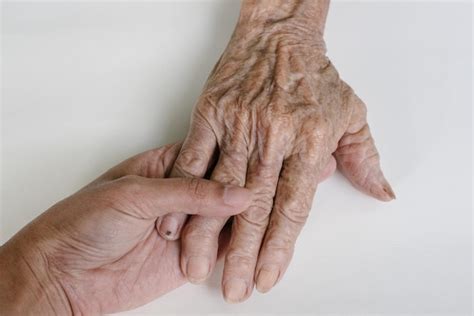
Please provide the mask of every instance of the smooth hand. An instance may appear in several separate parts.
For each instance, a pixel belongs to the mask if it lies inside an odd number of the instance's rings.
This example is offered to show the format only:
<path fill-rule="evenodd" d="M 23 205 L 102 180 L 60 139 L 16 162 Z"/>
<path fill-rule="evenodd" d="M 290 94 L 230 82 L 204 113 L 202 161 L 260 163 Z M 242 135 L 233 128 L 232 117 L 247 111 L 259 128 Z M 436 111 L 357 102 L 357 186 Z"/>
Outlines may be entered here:
<path fill-rule="evenodd" d="M 240 302 L 250 295 L 255 283 L 258 291 L 267 292 L 281 279 L 291 259 L 297 237 L 307 218 L 320 174 L 337 163 L 338 168 L 358 189 L 384 202 L 393 199 L 394 195 L 380 168 L 379 157 L 366 120 L 366 107 L 349 86 L 342 80 L 326 55 L 323 32 L 329 1 L 314 0 L 300 1 L 244 1 L 239 21 L 228 46 L 213 70 L 195 108 L 189 133 L 173 168 L 171 176 L 186 177 L 203 177 L 212 165 L 216 152 L 218 157 L 210 178 L 223 183 L 244 186 L 254 191 L 254 201 L 245 211 L 234 218 L 229 250 L 226 256 L 222 284 L 224 297 L 231 302 Z M 199 282 L 207 278 L 214 267 L 218 246 L 217 239 L 227 219 L 220 217 L 191 216 L 181 235 L 182 245 L 181 268 L 190 281 Z M 170 239 L 178 238 L 186 216 L 181 214 L 172 214 L 162 219 L 159 230 L 163 237 Z"/>
<path fill-rule="evenodd" d="M 0 248 L 0 309 L 4 314 L 33 315 L 101 314 L 121 311 L 142 305 L 184 284 L 186 280 L 179 267 L 180 244 L 176 241 L 168 241 L 160 237 L 156 229 L 156 218 L 170 212 L 185 212 L 193 214 L 229 216 L 245 209 L 250 203 L 252 196 L 248 190 L 199 179 L 161 179 L 168 174 L 180 149 L 180 145 L 172 145 L 138 155 L 113 168 L 79 192 L 55 205 L 26 227 Z"/>

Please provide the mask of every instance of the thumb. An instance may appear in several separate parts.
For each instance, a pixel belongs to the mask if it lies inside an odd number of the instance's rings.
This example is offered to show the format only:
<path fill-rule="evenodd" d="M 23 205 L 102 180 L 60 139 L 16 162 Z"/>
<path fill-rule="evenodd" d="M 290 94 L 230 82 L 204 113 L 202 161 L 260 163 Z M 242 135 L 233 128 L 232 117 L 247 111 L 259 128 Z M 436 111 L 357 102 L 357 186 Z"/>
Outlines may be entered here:
<path fill-rule="evenodd" d="M 226 185 L 216 182 L 208 180 L 195 178 L 170 178 L 166 179 L 160 178 L 148 178 L 136 176 L 127 176 L 118 180 L 122 191 L 121 193 L 133 207 L 126 211 L 132 215 L 145 218 L 156 218 L 171 213 L 176 213 L 197 214 L 205 216 L 218 216 L 227 217 L 242 212 L 250 205 L 253 196 L 250 190 L 236 186 Z"/>
<path fill-rule="evenodd" d="M 341 171 L 352 183 L 355 187 L 372 196 L 383 201 L 390 201 L 396 197 L 390 185 L 384 176 L 380 164 L 380 158 L 370 131 L 367 121 L 367 112 L 366 107 L 362 100 L 356 95 L 350 87 L 346 86 L 348 90 L 348 105 L 352 106 L 353 111 L 348 128 L 344 135 L 340 140 L 336 151 L 334 155 L 337 161 L 338 167 Z"/>

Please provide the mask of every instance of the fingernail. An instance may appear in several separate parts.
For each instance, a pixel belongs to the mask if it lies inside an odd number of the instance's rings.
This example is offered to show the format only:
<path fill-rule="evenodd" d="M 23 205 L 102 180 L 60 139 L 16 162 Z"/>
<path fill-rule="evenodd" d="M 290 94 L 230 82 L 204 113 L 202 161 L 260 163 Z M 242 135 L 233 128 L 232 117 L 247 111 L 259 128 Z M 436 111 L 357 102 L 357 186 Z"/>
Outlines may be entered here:
<path fill-rule="evenodd" d="M 239 207 L 246 206 L 249 201 L 251 197 L 251 195 L 250 191 L 243 188 L 238 187 L 234 186 L 226 186 L 224 189 L 224 197 L 223 195 L 224 203 L 226 204 L 233 207 Z"/>
<path fill-rule="evenodd" d="M 178 230 L 178 223 L 176 219 L 172 217 L 168 216 L 162 220 L 162 221 L 160 225 L 160 232 L 163 238 L 171 240 L 174 240 Z"/>
<path fill-rule="evenodd" d="M 210 271 L 210 264 L 209 260 L 205 257 L 201 256 L 193 256 L 188 259 L 186 271 L 188 280 L 193 283 L 200 283 L 206 279 Z"/>
<path fill-rule="evenodd" d="M 230 280 L 229 280 L 225 283 L 224 288 L 224 297 L 227 302 L 232 303 L 236 303 L 240 302 L 245 298 L 247 290 L 247 284 L 244 280 L 235 278 Z"/>
<path fill-rule="evenodd" d="M 264 265 L 260 270 L 258 273 L 256 283 L 256 287 L 259 292 L 264 293 L 268 292 L 276 283 L 278 279 L 280 274 L 279 270 L 276 266 L 272 265 Z"/>
<path fill-rule="evenodd" d="M 390 201 L 391 200 L 396 199 L 396 196 L 393 190 L 390 185 L 389 186 L 388 184 L 383 187 L 383 191 L 388 195 Z"/>

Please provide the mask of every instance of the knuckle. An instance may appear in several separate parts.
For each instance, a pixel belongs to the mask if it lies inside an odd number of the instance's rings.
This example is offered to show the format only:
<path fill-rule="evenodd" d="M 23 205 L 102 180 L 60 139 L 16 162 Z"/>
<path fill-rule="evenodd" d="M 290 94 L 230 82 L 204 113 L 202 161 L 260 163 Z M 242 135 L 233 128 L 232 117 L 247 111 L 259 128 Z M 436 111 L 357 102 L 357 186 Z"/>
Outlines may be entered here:
<path fill-rule="evenodd" d="M 245 212 L 238 215 L 237 216 L 239 217 L 249 224 L 253 226 L 255 226 L 261 228 L 265 227 L 268 221 L 268 216 L 269 212 L 258 207 L 251 207 L 253 208 Z"/>
<path fill-rule="evenodd" d="M 254 195 L 255 197 L 253 206 L 254 205 L 263 209 L 266 209 L 269 213 L 273 204 L 274 196 L 274 188 L 266 187 L 262 187 L 254 191 Z"/>
<path fill-rule="evenodd" d="M 249 170 L 257 177 L 261 177 L 270 178 L 274 177 L 281 167 L 282 160 L 284 156 L 288 142 L 285 141 L 285 137 L 280 136 L 274 137 L 268 137 L 268 135 L 257 135 L 257 141 L 258 145 L 255 152 L 256 154 L 254 158 L 255 162 L 259 166 L 254 170 Z"/>
<path fill-rule="evenodd" d="M 286 255 L 293 252 L 294 248 L 294 240 L 287 235 L 273 233 L 265 242 L 264 247 L 264 251 L 267 251 L 273 255 L 277 256 L 277 254 Z"/>
<path fill-rule="evenodd" d="M 197 120 L 204 122 L 208 121 L 207 120 L 215 115 L 215 109 L 216 109 L 215 105 L 217 100 L 216 99 L 213 94 L 209 91 L 205 91 L 201 96 L 193 111 L 193 123 Z"/>
<path fill-rule="evenodd" d="M 330 134 L 331 124 L 328 119 L 324 118 L 326 119 L 319 120 L 315 126 L 314 129 L 314 134 L 317 139 L 321 140 L 325 140 Z"/>
<path fill-rule="evenodd" d="M 140 192 L 140 186 L 139 177 L 134 175 L 126 175 L 114 181 L 115 182 L 115 186 L 113 186 L 109 193 L 115 195 L 119 196 L 128 197 L 136 195 Z"/>
<path fill-rule="evenodd" d="M 231 170 L 224 172 L 219 172 L 218 174 L 214 175 L 213 176 L 213 180 L 223 183 L 232 185 L 237 186 L 241 186 L 244 181 L 239 177 L 235 171 L 229 171 Z"/>
<path fill-rule="evenodd" d="M 135 205 L 136 196 L 140 194 L 140 185 L 138 179 L 139 177 L 131 175 L 128 175 L 117 179 L 109 183 L 104 186 L 99 190 L 95 192 L 94 198 L 104 207 L 114 209 L 121 209 L 125 208 L 134 207 Z"/>
<path fill-rule="evenodd" d="M 280 206 L 276 205 L 273 211 L 287 221 L 292 224 L 299 228 L 304 225 L 309 215 L 308 207 L 299 203 L 293 202 L 289 202 L 284 206 Z"/>
<path fill-rule="evenodd" d="M 226 157 L 233 164 L 238 166 L 242 166 L 246 165 L 248 158 L 248 152 L 246 146 L 244 146 L 244 140 L 239 138 L 236 139 L 228 138 L 224 139 L 224 143 L 220 151 L 220 155 Z"/>
<path fill-rule="evenodd" d="M 187 177 L 193 177 L 198 176 L 198 177 L 202 176 L 205 172 L 207 168 L 207 164 L 206 157 L 200 152 L 196 150 L 190 149 L 183 149 L 180 153 L 174 165 L 174 167 L 178 172 L 180 174 Z"/>
<path fill-rule="evenodd" d="M 251 205 L 248 210 L 236 216 L 240 217 L 248 223 L 254 226 L 261 227 L 265 226 L 268 222 L 272 207 L 273 203 L 273 197 L 269 194 L 262 193 L 258 194 L 255 194 L 255 197 Z"/>
<path fill-rule="evenodd" d="M 196 199 L 201 202 L 205 202 L 205 201 L 208 197 L 208 188 L 202 180 L 197 178 L 189 178 L 191 179 L 187 179 L 187 189 L 190 194 Z"/>
<path fill-rule="evenodd" d="M 255 269 L 255 266 L 256 258 L 249 253 L 245 253 L 240 250 L 234 249 L 229 249 L 229 251 L 226 257 L 226 266 L 238 267 L 239 271 L 250 271 Z"/>
<path fill-rule="evenodd" d="M 152 149 L 147 151 L 143 153 L 136 157 L 144 159 L 146 161 L 151 161 L 153 158 L 160 157 L 173 146 L 169 144 L 161 147 Z"/>
<path fill-rule="evenodd" d="M 231 160 L 222 160 L 227 162 L 219 165 L 215 168 L 213 172 L 212 179 L 221 183 L 229 184 L 239 186 L 243 186 L 245 182 L 245 172 L 240 170 L 233 165 L 230 164 Z"/>
<path fill-rule="evenodd" d="M 273 150 L 260 150 L 258 154 L 258 159 L 259 168 L 255 172 L 255 176 L 260 177 L 271 178 L 275 176 L 275 170 L 281 169 L 281 163 L 279 158 L 281 150 L 277 149 Z"/>
<path fill-rule="evenodd" d="M 258 118 L 256 119 L 255 126 L 253 133 L 255 140 L 259 147 L 267 149 L 280 149 L 286 145 L 288 145 L 283 142 L 288 139 L 293 133 L 293 119 L 291 114 L 282 114 L 278 110 L 267 108 L 265 108 L 258 113 Z"/>
<path fill-rule="evenodd" d="M 204 222 L 200 221 L 199 223 L 193 223 L 192 219 L 185 227 L 182 234 L 183 238 L 186 242 L 200 242 L 204 240 L 216 240 L 216 243 L 220 232 L 220 229 L 214 224 L 217 224 L 213 218 L 209 218 Z"/>
<path fill-rule="evenodd" d="M 349 106 L 353 106 L 352 111 L 353 115 L 355 115 L 360 118 L 366 118 L 367 114 L 367 109 L 365 104 L 359 97 L 355 92 L 347 83 L 343 82 L 342 85 L 342 89 L 343 95 L 345 98 L 345 103 Z"/>

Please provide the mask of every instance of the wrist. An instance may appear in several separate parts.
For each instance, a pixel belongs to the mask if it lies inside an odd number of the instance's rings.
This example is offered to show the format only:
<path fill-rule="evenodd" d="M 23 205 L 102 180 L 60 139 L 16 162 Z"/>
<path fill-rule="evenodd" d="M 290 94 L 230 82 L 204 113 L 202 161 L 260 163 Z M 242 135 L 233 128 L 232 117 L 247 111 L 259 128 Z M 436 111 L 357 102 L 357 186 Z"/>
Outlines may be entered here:
<path fill-rule="evenodd" d="M 20 240 L 15 240 L 22 237 L 17 236 L 0 247 L 0 310 L 6 314 L 31 314 L 46 315 L 53 314 L 68 315 L 72 314 L 71 308 L 67 297 L 59 282 L 55 278 L 48 269 L 48 263 L 44 256 L 32 245 L 26 249 Z M 32 242 L 29 239 L 24 241 Z"/>
<path fill-rule="evenodd" d="M 322 40 L 329 4 L 329 0 L 243 0 L 242 3 L 238 25 L 238 27 L 244 28 L 247 26 L 253 28 L 262 28 L 271 25 L 278 25 L 290 32 L 301 32 L 305 36 L 317 37 Z"/>

